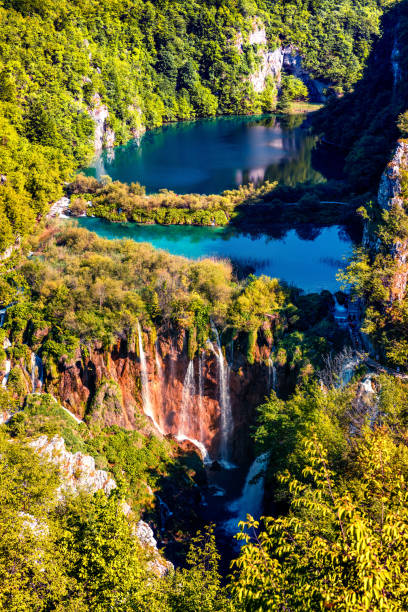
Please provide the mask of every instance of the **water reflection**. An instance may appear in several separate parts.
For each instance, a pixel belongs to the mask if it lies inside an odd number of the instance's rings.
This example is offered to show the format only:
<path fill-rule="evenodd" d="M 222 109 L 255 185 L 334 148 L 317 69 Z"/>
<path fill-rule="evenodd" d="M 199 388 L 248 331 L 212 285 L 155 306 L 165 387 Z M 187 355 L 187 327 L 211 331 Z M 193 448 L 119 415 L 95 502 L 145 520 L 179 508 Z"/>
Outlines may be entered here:
<path fill-rule="evenodd" d="M 284 117 L 269 116 L 260 118 L 246 117 L 225 117 L 170 125 L 148 132 L 144 137 L 140 145 L 133 141 L 125 146 L 116 148 L 114 156 L 111 151 L 104 151 L 94 162 L 87 172 L 100 178 L 102 174 L 108 174 L 115 180 L 126 182 L 138 181 L 147 186 L 148 192 L 155 192 L 164 187 L 179 193 L 216 193 L 251 182 L 258 184 L 266 180 L 275 181 L 291 186 L 305 182 L 316 183 L 323 182 L 329 178 L 338 178 L 338 164 L 327 165 L 328 155 L 319 155 L 319 149 L 316 145 L 316 137 L 312 135 L 302 117 L 298 116 Z"/>
<path fill-rule="evenodd" d="M 141 242 L 148 242 L 171 253 L 197 259 L 204 257 L 228 258 L 245 273 L 265 274 L 282 279 L 307 291 L 318 291 L 324 289 L 337 290 L 338 286 L 335 277 L 335 272 L 342 265 L 344 256 L 350 255 L 352 245 L 350 239 L 336 226 L 328 228 L 317 228 L 310 225 L 300 227 L 295 230 L 283 230 L 284 236 L 273 236 L 259 233 L 256 237 L 245 234 L 230 226 L 224 228 L 181 226 L 170 226 L 126 224 L 114 224 L 95 218 L 79 218 L 79 224 L 105 238 L 114 239 L 126 238 Z"/>

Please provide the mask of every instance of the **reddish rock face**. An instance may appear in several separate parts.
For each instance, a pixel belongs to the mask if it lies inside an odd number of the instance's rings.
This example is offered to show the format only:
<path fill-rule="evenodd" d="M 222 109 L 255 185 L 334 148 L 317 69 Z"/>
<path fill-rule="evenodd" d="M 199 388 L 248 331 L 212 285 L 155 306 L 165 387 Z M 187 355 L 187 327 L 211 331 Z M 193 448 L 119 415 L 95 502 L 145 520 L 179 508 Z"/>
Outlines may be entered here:
<path fill-rule="evenodd" d="M 204 444 L 212 459 L 218 458 L 221 440 L 220 372 L 216 355 L 210 348 L 194 358 L 190 380 L 190 393 L 183 392 L 189 363 L 185 331 L 159 334 L 156 344 L 149 341 L 149 336 L 143 332 L 143 344 L 146 356 L 149 384 L 149 391 L 154 417 L 162 432 L 176 436 L 180 434 Z M 78 354 L 77 359 L 63 365 L 59 383 L 58 393 L 64 405 L 81 418 L 87 414 L 109 425 L 115 424 L 130 429 L 136 428 L 138 419 L 143 410 L 142 401 L 140 360 L 134 348 L 125 341 L 120 341 L 109 353 L 96 345 L 85 360 Z M 229 391 L 233 426 L 229 441 L 230 454 L 233 461 L 244 463 L 251 460 L 252 450 L 249 429 L 254 422 L 257 406 L 263 402 L 270 389 L 270 372 L 267 364 L 270 348 L 265 346 L 256 350 L 255 363 L 251 366 L 237 350 L 229 373 Z"/>

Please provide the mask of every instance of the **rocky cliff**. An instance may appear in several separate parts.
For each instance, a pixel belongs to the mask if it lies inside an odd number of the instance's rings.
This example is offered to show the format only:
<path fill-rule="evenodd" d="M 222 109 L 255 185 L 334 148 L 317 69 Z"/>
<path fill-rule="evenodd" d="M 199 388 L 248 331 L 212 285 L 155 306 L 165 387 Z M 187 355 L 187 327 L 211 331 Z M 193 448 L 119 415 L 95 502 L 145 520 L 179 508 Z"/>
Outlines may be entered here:
<path fill-rule="evenodd" d="M 61 479 L 61 484 L 57 492 L 59 501 L 63 501 L 67 494 L 92 493 L 103 490 L 107 496 L 117 486 L 115 481 L 107 471 L 96 469 L 94 458 L 81 452 L 71 453 L 65 447 L 65 443 L 62 437 L 56 436 L 48 438 L 45 434 L 29 442 L 29 446 L 42 457 L 58 467 Z M 140 542 L 151 554 L 150 570 L 157 575 L 163 576 L 173 568 L 172 564 L 162 557 L 157 547 L 157 543 L 152 530 L 146 522 L 140 520 L 135 524 L 134 534 Z M 127 516 L 131 515 L 132 509 L 127 503 L 122 502 L 123 513 Z M 38 522 L 33 522 L 34 518 L 27 515 L 27 520 L 33 523 L 33 529 L 38 529 Z"/>
<path fill-rule="evenodd" d="M 214 342 L 208 342 L 205 349 L 190 360 L 188 356 L 187 333 L 183 330 L 163 330 L 154 342 L 151 334 L 142 332 L 142 359 L 137 341 L 120 340 L 109 352 L 97 345 L 90 348 L 85 355 L 78 352 L 75 359 L 61 364 L 58 380 L 45 379 L 45 386 L 59 396 L 64 406 L 80 418 L 99 420 L 108 425 L 116 424 L 129 429 L 136 428 L 143 409 L 157 429 L 164 435 L 170 435 L 205 448 L 211 459 L 219 459 L 222 445 L 228 443 L 228 454 L 231 460 L 244 463 L 250 459 L 251 453 L 248 428 L 254 421 L 256 406 L 260 404 L 276 382 L 276 371 L 268 360 L 272 349 L 265 340 L 257 344 L 254 364 L 250 365 L 240 350 L 235 350 L 226 361 L 224 350 Z"/>
<path fill-rule="evenodd" d="M 380 183 L 378 194 L 378 204 L 382 209 L 389 210 L 396 207 L 402 209 L 404 208 L 403 190 L 408 170 L 408 141 L 401 139 L 398 143 L 393 156 L 382 176 Z M 391 300 L 402 300 L 406 293 L 408 278 L 408 245 L 407 241 L 396 238 L 392 246 L 392 255 L 397 264 L 391 283 Z"/>
<path fill-rule="evenodd" d="M 94 148 L 96 153 L 100 153 L 103 147 L 112 148 L 115 142 L 115 133 L 108 125 L 109 112 L 106 104 L 103 104 L 99 95 L 100 94 L 94 94 L 92 101 L 92 106 L 89 112 L 90 116 L 94 123 Z"/>
<path fill-rule="evenodd" d="M 286 46 L 279 46 L 273 50 L 270 49 L 265 26 L 261 21 L 255 21 L 252 25 L 252 30 L 249 35 L 248 40 L 249 44 L 253 46 L 257 57 L 258 65 L 256 70 L 251 74 L 249 78 L 255 92 L 260 93 L 264 91 L 269 77 L 280 87 L 282 73 L 285 72 L 294 76 L 304 82 L 308 88 L 311 101 L 318 102 L 324 102 L 326 98 L 324 92 L 327 86 L 327 84 L 312 78 L 308 72 L 304 67 L 302 57 L 300 51 L 292 45 Z M 241 52 L 243 51 L 243 37 L 240 37 L 236 44 L 237 49 Z"/>

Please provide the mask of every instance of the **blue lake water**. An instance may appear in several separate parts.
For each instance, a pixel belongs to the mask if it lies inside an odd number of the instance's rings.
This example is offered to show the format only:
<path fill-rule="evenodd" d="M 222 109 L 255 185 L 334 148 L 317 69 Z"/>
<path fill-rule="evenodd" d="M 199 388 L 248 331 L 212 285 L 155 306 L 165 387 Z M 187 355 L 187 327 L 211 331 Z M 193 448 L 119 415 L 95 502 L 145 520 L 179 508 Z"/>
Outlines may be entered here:
<path fill-rule="evenodd" d="M 104 151 L 86 171 L 99 177 L 108 174 L 115 180 L 126 182 L 139 181 L 152 193 L 164 188 L 180 193 L 217 193 L 249 182 L 260 183 L 265 180 L 276 181 L 287 186 L 307 182 L 316 183 L 339 177 L 339 169 L 342 165 L 332 152 L 321 148 L 302 117 L 269 117 L 224 117 L 170 125 L 148 132 L 139 144 L 134 141 L 113 151 Z M 171 253 L 196 259 L 204 257 L 229 258 L 247 271 L 274 276 L 309 291 L 337 290 L 336 272 L 343 262 L 343 257 L 350 254 L 352 246 L 342 230 L 337 227 L 300 231 L 291 230 L 281 240 L 262 234 L 254 238 L 239 232 L 235 227 L 220 228 L 181 226 L 140 226 L 136 224 L 112 224 L 99 219 L 81 218 L 79 224 L 109 239 L 130 238 L 139 242 L 148 242 Z"/>
<path fill-rule="evenodd" d="M 334 152 L 327 156 L 327 151 L 316 146 L 316 138 L 312 135 L 301 117 L 225 117 L 173 124 L 147 132 L 139 144 L 134 141 L 110 151 L 104 151 L 85 172 L 96 176 L 109 175 L 112 179 L 129 183 L 137 180 L 151 193 L 164 188 L 180 193 L 218 193 L 250 182 L 259 183 L 267 179 L 289 185 L 310 181 L 316 183 L 331 178 L 339 178 L 340 163 L 333 159 Z"/>
<path fill-rule="evenodd" d="M 302 239 L 295 230 L 290 230 L 283 239 L 275 239 L 265 235 L 254 238 L 243 234 L 230 227 L 224 228 L 184 226 L 171 226 L 124 224 L 114 224 L 100 219 L 83 217 L 78 220 L 79 225 L 97 233 L 99 236 L 110 239 L 130 239 L 140 242 L 149 242 L 154 246 L 174 254 L 196 259 L 204 257 L 228 258 L 242 266 L 250 266 L 256 274 L 264 274 L 281 279 L 310 292 L 326 289 L 333 291 L 338 290 L 339 286 L 336 280 L 336 272 L 344 263 L 344 256 L 351 254 L 352 244 L 341 228 L 337 227 L 325 228 L 316 232 L 312 239 Z"/>

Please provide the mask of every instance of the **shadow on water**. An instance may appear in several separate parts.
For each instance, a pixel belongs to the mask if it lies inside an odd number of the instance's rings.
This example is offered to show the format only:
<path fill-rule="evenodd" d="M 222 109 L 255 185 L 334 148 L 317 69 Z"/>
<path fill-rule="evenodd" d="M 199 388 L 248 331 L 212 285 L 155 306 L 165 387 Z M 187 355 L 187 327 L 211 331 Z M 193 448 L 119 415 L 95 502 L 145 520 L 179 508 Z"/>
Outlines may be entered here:
<path fill-rule="evenodd" d="M 225 117 L 173 124 L 149 131 L 139 144 L 134 141 L 112 150 L 102 152 L 85 172 L 98 178 L 107 174 L 113 179 L 128 183 L 138 181 L 145 186 L 149 194 L 164 188 L 180 193 L 219 193 L 251 182 L 259 184 L 266 180 L 277 181 L 283 185 L 295 186 L 300 183 L 318 184 L 328 180 L 341 178 L 338 174 L 339 164 L 323 163 L 328 156 L 319 154 L 318 138 L 310 131 L 308 120 L 303 116 L 283 116 L 270 115 L 258 117 Z"/>

